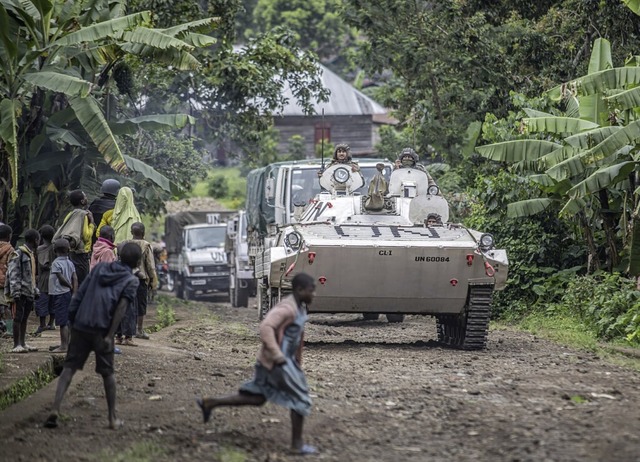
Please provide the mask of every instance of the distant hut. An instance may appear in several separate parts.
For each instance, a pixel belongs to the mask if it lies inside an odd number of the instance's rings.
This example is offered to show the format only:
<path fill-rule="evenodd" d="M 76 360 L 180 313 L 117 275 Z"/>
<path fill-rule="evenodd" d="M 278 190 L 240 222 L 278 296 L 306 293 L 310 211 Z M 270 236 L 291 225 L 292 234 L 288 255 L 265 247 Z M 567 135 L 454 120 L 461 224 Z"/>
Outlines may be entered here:
<path fill-rule="evenodd" d="M 281 113 L 274 115 L 274 125 L 279 134 L 279 151 L 284 153 L 289 152 L 289 141 L 292 136 L 299 135 L 303 137 L 306 157 L 311 158 L 315 156 L 316 148 L 323 138 L 333 144 L 346 143 L 350 145 L 352 154 L 355 158 L 374 154 L 374 147 L 379 141 L 378 128 L 382 125 L 396 123 L 389 115 L 389 111 L 369 97 L 359 91 L 326 67 L 322 66 L 322 85 L 330 91 L 329 101 L 325 103 L 316 102 L 315 107 L 316 115 L 305 116 L 301 107 L 297 105 L 291 90 L 287 85 L 284 95 L 289 101 Z M 324 108 L 324 127 L 321 114 Z"/>

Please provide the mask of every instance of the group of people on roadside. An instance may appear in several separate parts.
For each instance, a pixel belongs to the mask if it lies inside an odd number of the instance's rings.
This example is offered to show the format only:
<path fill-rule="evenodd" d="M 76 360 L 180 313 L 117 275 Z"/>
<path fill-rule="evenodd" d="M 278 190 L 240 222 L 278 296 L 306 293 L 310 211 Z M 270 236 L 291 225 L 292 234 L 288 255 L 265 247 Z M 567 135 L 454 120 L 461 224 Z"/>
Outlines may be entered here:
<path fill-rule="evenodd" d="M 64 218 L 61 225 L 56 229 L 50 225 L 44 225 L 39 230 L 27 229 L 22 236 L 24 243 L 14 248 L 11 243 L 13 235 L 12 228 L 2 222 L 2 213 L 0 209 L 0 323 L 6 329 L 5 318 L 12 321 L 13 353 L 26 353 L 38 350 L 26 342 L 28 319 L 34 310 L 40 324 L 33 334 L 37 336 L 48 330 L 60 329 L 60 344 L 48 348 L 55 353 L 67 353 L 70 340 L 70 310 L 73 295 L 81 289 L 83 283 L 100 263 L 112 263 L 119 260 L 118 248 L 132 241 L 141 250 L 141 261 L 135 267 L 135 274 L 139 282 L 135 298 L 124 313 L 124 318 L 116 330 L 117 344 L 135 346 L 133 338 L 149 339 L 142 326 L 147 307 L 148 291 L 158 286 L 152 247 L 145 239 L 145 229 L 134 203 L 132 188 L 122 187 L 115 178 L 103 181 L 100 196 L 89 205 L 86 195 L 82 190 L 74 190 L 68 196 L 72 209 Z"/>

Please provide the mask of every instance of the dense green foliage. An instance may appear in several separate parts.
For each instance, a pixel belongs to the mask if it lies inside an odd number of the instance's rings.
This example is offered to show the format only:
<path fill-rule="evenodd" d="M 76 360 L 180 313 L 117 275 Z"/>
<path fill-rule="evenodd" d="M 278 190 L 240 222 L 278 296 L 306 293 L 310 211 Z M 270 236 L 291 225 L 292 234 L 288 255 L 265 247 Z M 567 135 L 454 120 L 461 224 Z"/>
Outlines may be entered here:
<path fill-rule="evenodd" d="M 636 45 L 640 36 L 640 19 L 617 0 L 573 0 L 520 3 L 505 0 L 490 2 L 471 0 L 447 0 L 438 2 L 391 0 L 345 0 L 344 17 L 348 24 L 357 28 L 367 39 L 361 42 L 359 64 L 383 84 L 376 93 L 380 101 L 388 107 L 396 108 L 399 119 L 415 128 L 418 151 L 422 154 L 430 144 L 448 160 L 457 163 L 465 131 L 470 122 L 483 120 L 485 112 L 491 112 L 500 117 L 506 116 L 510 108 L 509 91 L 514 90 L 531 97 L 559 83 L 585 73 L 593 40 L 597 37 L 609 38 L 615 51 L 614 62 L 637 52 Z"/>

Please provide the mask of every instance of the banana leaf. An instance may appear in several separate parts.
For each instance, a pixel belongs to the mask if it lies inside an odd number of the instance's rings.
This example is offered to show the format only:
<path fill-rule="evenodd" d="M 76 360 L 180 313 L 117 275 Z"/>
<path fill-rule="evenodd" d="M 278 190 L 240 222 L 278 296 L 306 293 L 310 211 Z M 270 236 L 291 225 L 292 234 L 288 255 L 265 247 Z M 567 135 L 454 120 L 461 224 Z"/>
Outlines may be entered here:
<path fill-rule="evenodd" d="M 608 106 L 604 100 L 602 94 L 598 93 L 596 94 L 588 95 L 579 97 L 579 114 L 580 118 L 594 122 L 604 126 L 609 124 L 608 121 L 609 110 Z"/>
<path fill-rule="evenodd" d="M 194 117 L 186 114 L 159 114 L 157 115 L 152 115 L 136 117 L 110 124 L 113 133 L 117 135 L 128 134 L 135 134 L 139 127 L 149 130 L 172 129 L 182 129 L 188 124 L 194 125 L 196 121 Z"/>
<path fill-rule="evenodd" d="M 566 159 L 556 164 L 547 170 L 545 173 L 555 180 L 560 181 L 577 176 L 583 172 L 586 168 L 582 158 L 585 152 L 586 151 L 581 151 L 580 153 Z"/>
<path fill-rule="evenodd" d="M 53 42 L 51 45 L 56 45 L 60 46 L 69 45 L 76 45 L 88 42 L 96 42 L 108 37 L 120 37 L 124 31 L 151 24 L 151 14 L 148 10 L 143 12 L 136 13 L 122 17 L 98 23 L 82 28 L 75 32 L 70 33 Z"/>
<path fill-rule="evenodd" d="M 157 30 L 144 27 L 138 27 L 131 31 L 127 31 L 122 34 L 121 40 L 132 43 L 136 43 L 163 50 L 171 48 L 192 50 L 194 47 L 181 40 L 165 34 Z"/>
<path fill-rule="evenodd" d="M 611 51 L 611 43 L 606 39 L 598 38 L 594 41 L 593 45 L 588 68 L 588 74 L 593 74 L 600 71 L 613 68 L 613 63 Z"/>
<path fill-rule="evenodd" d="M 569 199 L 560 211 L 559 214 L 562 217 L 571 217 L 576 215 L 586 207 L 586 202 L 582 199 L 579 198 L 575 199 Z"/>
<path fill-rule="evenodd" d="M 552 151 L 561 147 L 559 144 L 543 140 L 534 140 L 525 139 L 521 140 L 510 141 L 475 147 L 478 154 L 491 160 L 502 162 L 518 162 L 524 160 L 536 160 Z"/>
<path fill-rule="evenodd" d="M 39 87 L 48 89 L 52 91 L 65 94 L 69 96 L 77 96 L 84 98 L 90 94 L 92 87 L 91 82 L 75 77 L 57 72 L 47 71 L 41 71 L 24 75 L 24 79 L 28 82 Z"/>
<path fill-rule="evenodd" d="M 81 147 L 85 144 L 77 138 L 76 134 L 70 130 L 54 127 L 47 127 L 46 131 L 49 136 L 49 139 L 53 142 L 60 141 L 71 146 Z"/>
<path fill-rule="evenodd" d="M 546 117 L 524 118 L 523 121 L 530 132 L 547 132 L 559 134 L 568 133 L 575 133 L 594 129 L 599 127 L 599 125 L 590 121 L 577 118 L 563 117 Z"/>
<path fill-rule="evenodd" d="M 524 112 L 526 113 L 528 117 L 532 118 L 545 117 L 554 117 L 554 115 L 553 114 L 529 108 L 523 108 Z"/>
<path fill-rule="evenodd" d="M 566 137 L 564 141 L 571 146 L 582 149 L 589 149 L 595 146 L 614 133 L 622 129 L 620 126 L 606 126 L 591 130 Z"/>
<path fill-rule="evenodd" d="M 178 70 L 197 70 L 200 66 L 200 62 L 192 55 L 186 51 L 174 49 L 160 50 L 142 44 L 134 43 L 125 43 L 121 45 L 121 49 L 125 52 L 162 62 L 173 67 Z"/>
<path fill-rule="evenodd" d="M 11 179 L 11 185 L 10 194 L 12 202 L 16 201 L 18 197 L 18 165 L 19 151 L 17 134 L 18 132 L 18 118 L 20 117 L 22 109 L 20 102 L 16 100 L 5 98 L 0 101 L 0 137 L 4 143 L 4 149 L 8 155 L 8 161 Z"/>
<path fill-rule="evenodd" d="M 125 161 L 115 138 L 97 102 L 92 96 L 86 98 L 72 97 L 69 100 L 70 105 L 73 109 L 79 121 L 104 158 L 115 171 L 120 172 L 126 169 Z"/>
<path fill-rule="evenodd" d="M 572 95 L 567 98 L 565 115 L 568 117 L 580 117 L 580 104 L 579 99 Z"/>
<path fill-rule="evenodd" d="M 591 164 L 592 163 L 610 156 L 626 146 L 636 146 L 640 140 L 640 121 L 635 121 L 612 134 L 588 151 Z"/>
<path fill-rule="evenodd" d="M 180 189 L 176 184 L 172 182 L 166 177 L 149 165 L 139 160 L 124 154 L 124 159 L 128 168 L 132 171 L 138 172 L 148 179 L 152 181 L 166 191 L 176 194 Z"/>
<path fill-rule="evenodd" d="M 548 169 L 578 154 L 581 150 L 578 148 L 571 146 L 563 146 L 541 157 L 538 162 L 541 169 Z"/>
<path fill-rule="evenodd" d="M 570 82 L 560 85 L 548 91 L 547 94 L 551 99 L 556 101 L 561 99 L 565 88 L 571 88 L 575 87 L 579 95 L 592 95 L 598 93 L 602 93 L 606 90 L 618 89 L 630 84 L 636 84 L 640 83 L 640 67 L 619 67 L 601 71 L 583 76 Z"/>
<path fill-rule="evenodd" d="M 535 199 L 529 199 L 508 204 L 507 209 L 507 216 L 512 218 L 532 216 L 545 210 L 555 202 L 555 200 L 550 198 L 537 198 Z"/>
<path fill-rule="evenodd" d="M 467 128 L 463 142 L 463 145 L 461 150 L 464 158 L 470 157 L 473 152 L 479 136 L 482 130 L 482 122 L 478 121 L 474 121 L 469 124 Z"/>
<path fill-rule="evenodd" d="M 635 14 L 640 15 L 640 0 L 622 0 L 625 5 L 632 10 Z M 639 244 L 640 246 L 640 241 Z"/>
<path fill-rule="evenodd" d="M 552 187 L 554 186 L 558 183 L 555 181 L 550 177 L 546 174 L 534 174 L 536 175 L 531 175 L 527 178 L 535 183 L 540 185 L 544 187 Z"/>
<path fill-rule="evenodd" d="M 10 18 L 6 10 L 2 4 L 0 4 L 0 40 L 4 46 L 7 56 L 11 61 L 15 60 L 17 53 L 17 46 L 10 36 Z M 10 64 L 6 61 L 3 66 L 7 66 Z"/>
<path fill-rule="evenodd" d="M 73 153 L 65 151 L 55 151 L 40 155 L 33 159 L 32 159 L 25 163 L 25 170 L 30 174 L 41 171 L 50 171 L 57 167 L 66 166 L 71 159 Z"/>
<path fill-rule="evenodd" d="M 635 168 L 637 162 L 631 161 L 625 161 L 614 165 L 601 168 L 584 180 L 578 183 L 568 191 L 568 195 L 572 198 L 580 198 L 597 192 L 628 178 L 628 176 Z"/>
<path fill-rule="evenodd" d="M 180 24 L 176 26 L 161 30 L 166 34 L 172 36 L 176 36 L 183 32 L 194 30 L 201 31 L 205 30 L 209 30 L 214 23 L 219 23 L 220 18 L 216 17 L 211 17 L 202 19 L 186 23 Z"/>
<path fill-rule="evenodd" d="M 194 33 L 189 33 L 180 38 L 181 40 L 190 45 L 196 47 L 206 47 L 214 44 L 218 41 L 215 38 L 204 34 Z"/>
<path fill-rule="evenodd" d="M 618 109 L 622 110 L 635 108 L 640 106 L 640 87 L 636 87 L 631 89 L 623 91 L 608 97 L 604 98 L 606 102 L 613 105 Z"/>

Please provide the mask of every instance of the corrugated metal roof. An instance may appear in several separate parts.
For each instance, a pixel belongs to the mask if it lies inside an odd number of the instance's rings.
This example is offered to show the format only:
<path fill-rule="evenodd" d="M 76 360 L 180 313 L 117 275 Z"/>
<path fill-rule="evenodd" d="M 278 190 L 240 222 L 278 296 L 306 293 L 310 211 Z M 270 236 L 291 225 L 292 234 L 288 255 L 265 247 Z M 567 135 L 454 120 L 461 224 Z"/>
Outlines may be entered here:
<path fill-rule="evenodd" d="M 320 65 L 322 73 L 322 85 L 330 91 L 329 101 L 325 103 L 316 102 L 314 105 L 315 110 L 318 115 L 322 113 L 323 107 L 326 116 L 339 115 L 364 115 L 385 114 L 389 113 L 385 108 L 355 88 L 350 84 L 324 66 Z M 276 115 L 285 116 L 300 116 L 304 115 L 301 107 L 296 104 L 296 100 L 288 84 L 285 84 L 284 95 L 289 102 L 284 107 L 282 112 Z"/>

